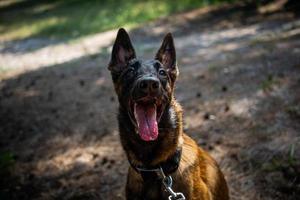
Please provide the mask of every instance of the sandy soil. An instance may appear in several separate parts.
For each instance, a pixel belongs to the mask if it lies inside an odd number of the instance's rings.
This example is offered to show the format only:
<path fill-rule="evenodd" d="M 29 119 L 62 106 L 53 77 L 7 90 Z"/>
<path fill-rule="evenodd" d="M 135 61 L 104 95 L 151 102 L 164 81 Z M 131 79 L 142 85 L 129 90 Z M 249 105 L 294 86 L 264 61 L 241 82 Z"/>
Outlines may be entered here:
<path fill-rule="evenodd" d="M 159 46 L 163 35 L 170 30 L 174 34 L 180 72 L 176 93 L 177 98 L 184 108 L 186 132 L 191 136 L 219 162 L 228 182 L 232 200 L 272 200 L 276 199 L 295 200 L 300 196 L 300 22 L 299 15 L 291 10 L 283 10 L 261 15 L 253 5 L 240 5 L 201 9 L 168 17 L 129 31 L 139 57 L 151 58 Z M 124 199 L 124 188 L 128 164 L 119 142 L 116 118 L 117 103 L 109 73 L 106 68 L 110 55 L 111 45 L 116 33 L 116 29 L 70 43 L 37 38 L 1 43 L 0 48 L 0 63 L 7 68 L 0 73 L 0 152 L 11 152 L 14 161 L 10 170 L 1 170 L 1 199 Z"/>

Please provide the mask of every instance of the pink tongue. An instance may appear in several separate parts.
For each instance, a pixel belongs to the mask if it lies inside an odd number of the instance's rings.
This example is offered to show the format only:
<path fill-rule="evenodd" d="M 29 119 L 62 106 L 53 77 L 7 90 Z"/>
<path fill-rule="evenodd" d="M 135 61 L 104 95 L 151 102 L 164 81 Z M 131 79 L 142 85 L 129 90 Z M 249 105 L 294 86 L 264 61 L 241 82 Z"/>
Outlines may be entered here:
<path fill-rule="evenodd" d="M 158 135 L 158 128 L 156 118 L 156 106 L 154 105 L 144 105 L 136 104 L 135 107 L 135 116 L 138 126 L 138 131 L 140 136 L 142 140 L 147 141 L 151 141 L 157 139 Z"/>

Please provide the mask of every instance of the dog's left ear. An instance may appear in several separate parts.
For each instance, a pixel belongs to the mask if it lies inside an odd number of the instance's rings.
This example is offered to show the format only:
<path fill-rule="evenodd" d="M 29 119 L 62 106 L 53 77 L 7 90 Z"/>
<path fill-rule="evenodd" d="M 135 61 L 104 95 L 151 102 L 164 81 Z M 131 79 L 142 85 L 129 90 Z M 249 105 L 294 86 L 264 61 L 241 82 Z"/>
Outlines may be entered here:
<path fill-rule="evenodd" d="M 175 81 L 178 74 L 178 70 L 176 62 L 176 52 L 174 43 L 173 38 L 171 33 L 168 33 L 164 38 L 162 44 L 155 57 L 155 59 L 159 60 L 163 65 L 169 74 L 173 82 L 174 81 Z"/>
<path fill-rule="evenodd" d="M 120 28 L 117 34 L 117 36 L 115 42 L 113 46 L 111 58 L 108 68 L 110 71 L 115 72 L 121 72 L 127 65 L 130 60 L 136 58 L 136 56 L 135 51 L 133 47 L 128 34 L 125 29 L 121 28 Z"/>

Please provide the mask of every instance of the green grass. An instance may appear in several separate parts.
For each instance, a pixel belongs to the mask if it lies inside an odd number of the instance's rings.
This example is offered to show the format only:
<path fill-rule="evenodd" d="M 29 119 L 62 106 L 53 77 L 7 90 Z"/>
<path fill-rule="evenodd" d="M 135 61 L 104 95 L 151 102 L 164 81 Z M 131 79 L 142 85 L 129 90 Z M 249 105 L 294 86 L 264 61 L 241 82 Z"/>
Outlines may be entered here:
<path fill-rule="evenodd" d="M 14 155 L 13 153 L 9 152 L 0 152 L 0 174 L 4 173 L 2 172 L 7 172 L 7 170 L 13 166 L 15 162 Z"/>
<path fill-rule="evenodd" d="M 290 105 L 286 108 L 286 112 L 293 118 L 296 119 L 300 119 L 300 104 L 295 104 L 297 105 Z"/>
<path fill-rule="evenodd" d="M 273 76 L 274 75 L 269 74 L 266 79 L 261 82 L 260 87 L 263 91 L 267 92 L 268 91 L 272 91 L 274 86 L 278 84 L 279 82 L 278 78 Z"/>
<path fill-rule="evenodd" d="M 76 38 L 120 27 L 131 27 L 136 26 L 148 21 L 154 20 L 161 17 L 167 16 L 174 13 L 196 8 L 210 4 L 214 4 L 222 2 L 232 2 L 233 0 L 147 0 L 143 1 L 139 0 L 3 0 L 10 3 L 0 3 L 0 40 L 8 40 L 21 39 L 35 36 L 39 37 L 60 38 Z"/>

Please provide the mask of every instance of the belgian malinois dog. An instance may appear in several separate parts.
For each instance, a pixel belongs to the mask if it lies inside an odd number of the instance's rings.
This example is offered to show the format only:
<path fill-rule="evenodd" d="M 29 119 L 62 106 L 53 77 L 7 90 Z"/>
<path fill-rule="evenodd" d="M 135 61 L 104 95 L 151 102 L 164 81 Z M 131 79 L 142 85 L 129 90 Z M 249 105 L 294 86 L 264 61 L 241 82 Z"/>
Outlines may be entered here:
<path fill-rule="evenodd" d="M 112 51 L 111 59 L 108 68 L 111 72 L 112 78 L 119 102 L 119 109 L 118 120 L 121 143 L 126 153 L 130 165 L 128 173 L 126 189 L 126 196 L 127 200 L 159 200 L 176 199 L 199 200 L 229 200 L 227 185 L 223 175 L 214 159 L 207 153 L 197 145 L 197 143 L 183 132 L 182 117 L 182 108 L 176 101 L 173 94 L 175 81 L 179 73 L 176 62 L 176 53 L 172 35 L 169 32 L 164 38 L 162 44 L 153 60 L 138 60 L 128 34 L 122 27 L 118 32 Z"/>

